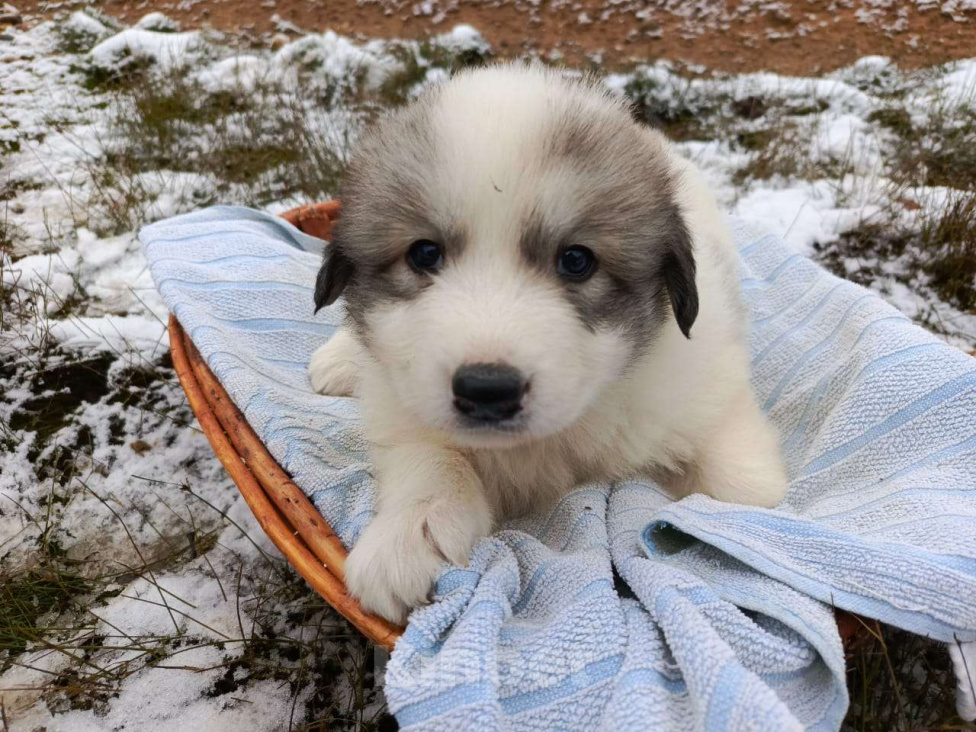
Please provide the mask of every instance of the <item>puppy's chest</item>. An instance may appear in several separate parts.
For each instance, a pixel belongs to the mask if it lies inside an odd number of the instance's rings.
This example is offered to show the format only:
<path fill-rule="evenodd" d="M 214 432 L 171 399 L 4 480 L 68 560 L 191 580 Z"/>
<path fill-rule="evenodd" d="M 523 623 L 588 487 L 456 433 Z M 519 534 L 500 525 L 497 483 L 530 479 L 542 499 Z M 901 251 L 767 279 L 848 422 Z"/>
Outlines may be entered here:
<path fill-rule="evenodd" d="M 633 409 L 622 409 L 610 415 L 592 415 L 558 437 L 506 450 L 474 451 L 471 458 L 497 516 L 510 517 L 550 505 L 574 487 L 591 482 L 616 480 L 650 475 L 655 467 L 672 468 L 683 458 L 688 446 L 651 411 L 635 414 Z"/>
<path fill-rule="evenodd" d="M 577 460 L 561 454 L 559 450 L 537 445 L 532 448 L 517 448 L 505 450 L 477 451 L 472 454 L 472 461 L 485 489 L 486 496 L 491 504 L 497 518 L 514 517 L 542 507 L 556 500 L 575 485 L 582 481 L 580 467 Z"/>

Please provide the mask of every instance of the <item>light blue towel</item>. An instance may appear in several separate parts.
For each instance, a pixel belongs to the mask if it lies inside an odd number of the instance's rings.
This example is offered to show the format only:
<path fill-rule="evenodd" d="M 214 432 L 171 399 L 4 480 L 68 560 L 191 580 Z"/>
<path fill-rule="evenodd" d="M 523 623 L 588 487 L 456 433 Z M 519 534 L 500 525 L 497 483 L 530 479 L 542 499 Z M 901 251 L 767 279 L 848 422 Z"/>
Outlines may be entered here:
<path fill-rule="evenodd" d="M 441 576 L 434 604 L 415 613 L 387 666 L 387 700 L 403 728 L 431 730 L 746 730 L 838 729 L 847 707 L 843 656 L 831 604 L 946 642 L 976 640 L 976 361 L 944 344 L 866 290 L 836 278 L 768 235 L 743 222 L 732 222 L 743 262 L 743 291 L 752 315 L 754 380 L 761 401 L 782 433 L 792 487 L 777 511 L 742 507 L 696 495 L 674 504 L 652 483 L 584 486 L 572 492 L 548 513 L 512 522 L 476 548 L 469 567 L 449 569 Z M 312 315 L 312 285 L 320 260 L 320 243 L 270 215 L 223 206 L 154 224 L 141 233 L 155 281 L 165 300 L 270 450 L 350 546 L 370 517 L 373 485 L 355 401 L 311 395 L 305 371 L 310 355 L 341 322 L 340 306 Z"/>

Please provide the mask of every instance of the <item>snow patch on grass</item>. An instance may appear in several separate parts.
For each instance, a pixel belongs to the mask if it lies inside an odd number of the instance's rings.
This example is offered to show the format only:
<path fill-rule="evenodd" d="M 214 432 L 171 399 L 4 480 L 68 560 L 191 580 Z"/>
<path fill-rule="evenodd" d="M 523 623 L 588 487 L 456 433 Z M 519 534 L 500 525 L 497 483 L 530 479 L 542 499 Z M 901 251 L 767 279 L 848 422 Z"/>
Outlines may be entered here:
<path fill-rule="evenodd" d="M 163 70 L 189 65 L 202 55 L 206 47 L 205 43 L 200 33 L 196 31 L 180 33 L 145 29 L 136 27 L 127 29 L 99 43 L 90 51 L 90 61 L 95 67 L 105 70 L 116 70 L 140 63 L 152 63 Z"/>

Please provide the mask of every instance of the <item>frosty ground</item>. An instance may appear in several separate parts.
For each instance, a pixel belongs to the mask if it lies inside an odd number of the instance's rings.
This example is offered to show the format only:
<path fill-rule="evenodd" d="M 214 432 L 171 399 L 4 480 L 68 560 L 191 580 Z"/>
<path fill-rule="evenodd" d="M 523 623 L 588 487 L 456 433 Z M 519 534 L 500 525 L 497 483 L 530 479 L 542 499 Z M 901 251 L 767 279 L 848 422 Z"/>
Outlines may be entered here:
<path fill-rule="evenodd" d="M 333 195 L 358 132 L 385 108 L 403 104 L 456 69 L 488 60 L 493 51 L 474 28 L 462 26 L 429 41 L 353 42 L 333 33 L 304 35 L 276 50 L 245 48 L 237 36 L 181 31 L 172 20 L 154 13 L 127 29 L 91 11 L 11 32 L 0 44 L 0 583 L 0 719 L 5 730 L 198 729 L 372 729 L 388 727 L 372 649 L 295 576 L 261 532 L 194 423 L 168 359 L 164 309 L 135 236 L 141 224 L 221 201 L 276 211 Z M 804 79 L 762 74 L 731 76 L 661 62 L 603 76 L 608 88 L 631 99 L 638 119 L 665 130 L 702 168 L 732 214 L 759 220 L 834 271 L 875 289 L 906 313 L 964 351 L 976 348 L 976 63 L 963 61 L 920 71 L 902 71 L 880 58 L 868 58 L 823 78 Z M 874 628 L 850 657 L 851 729 L 892 730 L 956 724 L 945 650 L 905 634 Z"/>

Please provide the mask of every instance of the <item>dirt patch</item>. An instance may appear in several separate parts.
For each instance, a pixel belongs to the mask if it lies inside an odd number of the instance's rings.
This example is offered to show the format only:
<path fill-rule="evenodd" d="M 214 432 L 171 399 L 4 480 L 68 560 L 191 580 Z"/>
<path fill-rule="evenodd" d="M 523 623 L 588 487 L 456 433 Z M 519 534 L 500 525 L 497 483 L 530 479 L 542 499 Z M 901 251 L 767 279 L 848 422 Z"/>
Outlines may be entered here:
<path fill-rule="evenodd" d="M 727 71 L 763 70 L 791 74 L 814 74 L 834 70 L 868 54 L 892 56 L 901 66 L 914 68 L 971 56 L 976 45 L 976 13 L 956 10 L 957 3 L 890 3 L 885 9 L 867 0 L 786 0 L 774 3 L 724 0 L 703 3 L 692 0 L 577 0 L 410 0 L 210 0 L 129 2 L 125 0 L 105 0 L 98 9 L 131 24 L 150 11 L 159 10 L 180 21 L 185 28 L 208 26 L 252 35 L 255 43 L 267 43 L 269 34 L 277 32 L 320 32 L 330 29 L 348 36 L 420 39 L 449 30 L 457 22 L 476 26 L 503 56 L 531 51 L 546 55 L 554 52 L 572 64 L 586 63 L 588 54 L 601 53 L 603 65 L 617 68 L 648 59 L 667 58 Z M 26 15 L 44 15 L 44 0 L 22 0 L 19 5 Z M 58 4 L 61 13 L 70 3 Z"/>
<path fill-rule="evenodd" d="M 31 381 L 31 390 L 39 395 L 25 402 L 11 415 L 9 427 L 14 430 L 36 432 L 38 444 L 44 442 L 67 424 L 71 414 L 83 404 L 96 402 L 110 392 L 107 373 L 113 359 L 111 355 L 105 354 L 90 360 L 65 363 L 37 373 Z"/>

